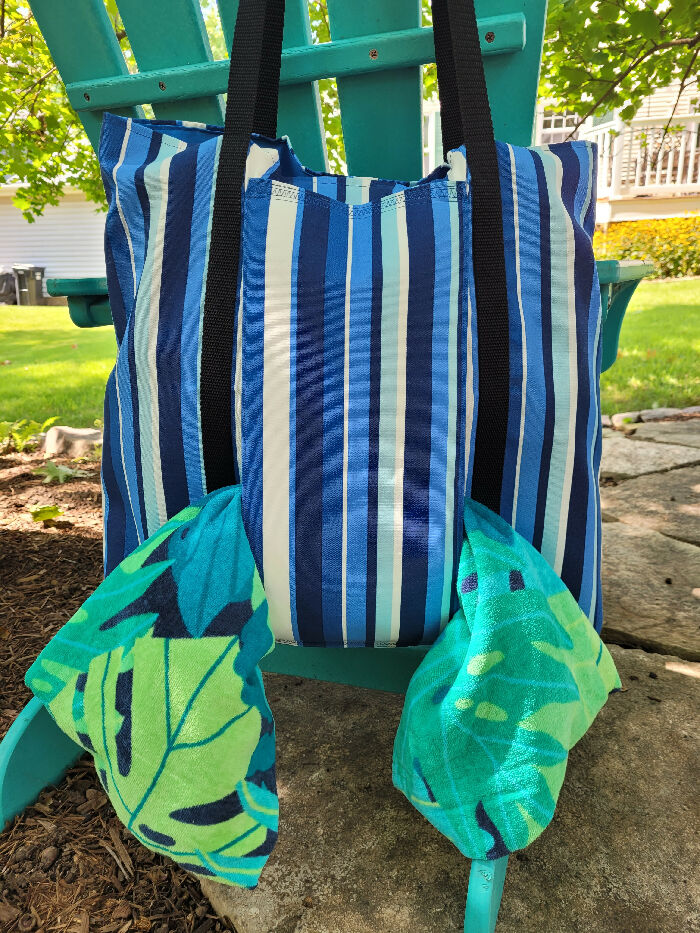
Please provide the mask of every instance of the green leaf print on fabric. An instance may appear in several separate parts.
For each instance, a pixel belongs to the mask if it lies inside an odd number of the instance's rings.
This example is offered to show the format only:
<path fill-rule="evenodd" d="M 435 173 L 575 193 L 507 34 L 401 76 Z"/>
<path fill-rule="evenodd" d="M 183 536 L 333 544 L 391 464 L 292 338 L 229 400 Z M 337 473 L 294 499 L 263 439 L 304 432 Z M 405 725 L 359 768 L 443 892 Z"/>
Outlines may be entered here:
<path fill-rule="evenodd" d="M 120 819 L 145 846 L 169 855 L 191 871 L 231 884 L 254 886 L 277 837 L 278 807 L 276 790 L 274 721 L 265 697 L 258 663 L 274 646 L 267 618 L 267 604 L 242 525 L 239 487 L 217 491 L 179 514 L 117 567 L 36 660 L 26 677 L 28 686 L 43 700 L 61 728 L 93 754 L 98 773 Z"/>
<path fill-rule="evenodd" d="M 410 683 L 394 748 L 393 781 L 425 817 L 471 858 L 498 858 L 531 843 L 551 821 L 565 772 L 569 750 L 587 730 L 611 691 L 621 686 L 611 656 L 569 592 L 537 551 L 500 518 L 476 502 L 468 501 L 465 508 L 465 538 L 457 577 L 461 607 L 421 663 Z"/>

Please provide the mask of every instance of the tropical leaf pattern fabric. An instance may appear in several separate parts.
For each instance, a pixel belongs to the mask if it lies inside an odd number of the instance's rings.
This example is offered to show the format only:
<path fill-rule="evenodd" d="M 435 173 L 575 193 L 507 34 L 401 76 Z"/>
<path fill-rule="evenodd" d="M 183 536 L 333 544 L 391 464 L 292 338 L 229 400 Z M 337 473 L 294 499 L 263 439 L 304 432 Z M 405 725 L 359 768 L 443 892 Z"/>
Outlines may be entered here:
<path fill-rule="evenodd" d="M 410 683 L 394 747 L 393 782 L 429 821 L 470 858 L 497 859 L 530 844 L 551 821 L 565 773 L 569 750 L 583 736 L 610 693 L 621 686 L 612 658 L 572 595 L 538 552 L 505 521 L 472 500 L 465 507 L 465 535 L 458 571 L 459 609 L 425 657 Z"/>
<path fill-rule="evenodd" d="M 124 825 L 148 848 L 166 854 L 196 874 L 252 888 L 276 841 L 278 825 L 274 721 L 264 693 L 259 662 L 273 647 L 265 597 L 242 524 L 240 486 L 217 491 L 180 512 L 117 566 L 43 651 L 27 673 L 26 682 L 64 731 L 93 754 L 100 779 Z"/>

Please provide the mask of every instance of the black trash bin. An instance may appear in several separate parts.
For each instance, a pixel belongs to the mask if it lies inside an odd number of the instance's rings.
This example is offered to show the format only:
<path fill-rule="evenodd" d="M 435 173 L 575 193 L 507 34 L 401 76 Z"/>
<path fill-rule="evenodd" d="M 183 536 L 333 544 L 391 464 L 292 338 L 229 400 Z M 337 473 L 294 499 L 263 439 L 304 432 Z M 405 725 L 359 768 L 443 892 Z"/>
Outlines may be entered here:
<path fill-rule="evenodd" d="M 30 265 L 15 265 L 13 269 L 16 281 L 17 301 L 18 305 L 45 305 L 43 286 L 45 267 Z"/>
<path fill-rule="evenodd" d="M 12 305 L 16 304 L 17 299 L 16 294 L 16 283 L 13 271 L 9 268 L 4 266 L 0 266 L 0 304 L 7 304 Z"/>

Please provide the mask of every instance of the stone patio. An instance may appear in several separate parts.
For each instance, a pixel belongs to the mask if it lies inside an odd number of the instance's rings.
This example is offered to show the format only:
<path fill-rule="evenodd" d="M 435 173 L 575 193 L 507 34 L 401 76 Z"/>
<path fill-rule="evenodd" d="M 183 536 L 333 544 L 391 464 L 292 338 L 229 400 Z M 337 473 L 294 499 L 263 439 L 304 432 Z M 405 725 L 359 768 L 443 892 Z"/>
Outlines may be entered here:
<path fill-rule="evenodd" d="M 688 933 L 700 930 L 700 890 L 697 786 L 700 776 L 697 724 L 700 713 L 700 465 L 700 419 L 623 426 L 626 433 L 605 431 L 602 478 L 605 631 L 623 682 L 623 692 L 613 695 L 589 732 L 573 750 L 554 822 L 532 846 L 510 859 L 497 933 Z M 244 891 L 204 882 L 203 889 L 220 914 L 230 917 L 240 933 L 461 933 L 469 865 L 391 786 L 391 750 L 403 700 L 401 696 L 266 674 L 268 696 L 277 721 L 282 833 L 256 891 Z"/>

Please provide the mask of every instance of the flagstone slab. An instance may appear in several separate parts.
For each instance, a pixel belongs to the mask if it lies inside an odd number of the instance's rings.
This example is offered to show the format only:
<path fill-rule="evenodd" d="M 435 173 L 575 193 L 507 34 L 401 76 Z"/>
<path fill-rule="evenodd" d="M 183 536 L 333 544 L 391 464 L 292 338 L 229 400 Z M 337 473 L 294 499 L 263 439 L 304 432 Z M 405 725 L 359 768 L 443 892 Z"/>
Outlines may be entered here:
<path fill-rule="evenodd" d="M 700 463 L 700 451 L 697 447 L 665 443 L 643 443 L 615 431 L 615 435 L 603 437 L 602 449 L 601 478 L 619 481 L 651 473 L 666 471 L 683 466 Z M 647 425 L 637 428 L 636 438 L 639 434 L 639 430 Z"/>
<path fill-rule="evenodd" d="M 647 440 L 665 444 L 682 445 L 688 447 L 700 448 L 700 417 L 686 420 L 634 425 L 633 439 L 638 440 Z"/>
<path fill-rule="evenodd" d="M 674 655 L 694 661 L 700 660 L 700 548 L 666 536 L 655 531 L 618 521 L 603 522 L 603 588 L 604 634 L 606 641 Z"/>
<path fill-rule="evenodd" d="M 616 520 L 656 531 L 685 542 L 700 545 L 700 466 L 694 466 L 669 471 L 665 473 L 656 473 L 627 480 L 615 486 L 609 486 L 601 488 L 601 502 L 604 520 Z"/>
<path fill-rule="evenodd" d="M 266 674 L 266 687 L 277 725 L 281 816 L 281 836 L 256 889 L 249 892 L 203 881 L 204 892 L 220 915 L 230 918 L 240 933 L 461 933 L 469 864 L 391 785 L 391 750 L 403 701 L 401 696 Z M 700 835 L 691 831 L 698 768 L 698 744 L 689 725 L 700 713 L 700 665 L 612 646 L 625 690 L 613 695 L 588 734 L 573 751 L 554 823 L 524 853 L 511 857 L 497 932 L 502 933 L 638 933 L 700 932 L 700 888 L 694 867 L 700 855 Z"/>

